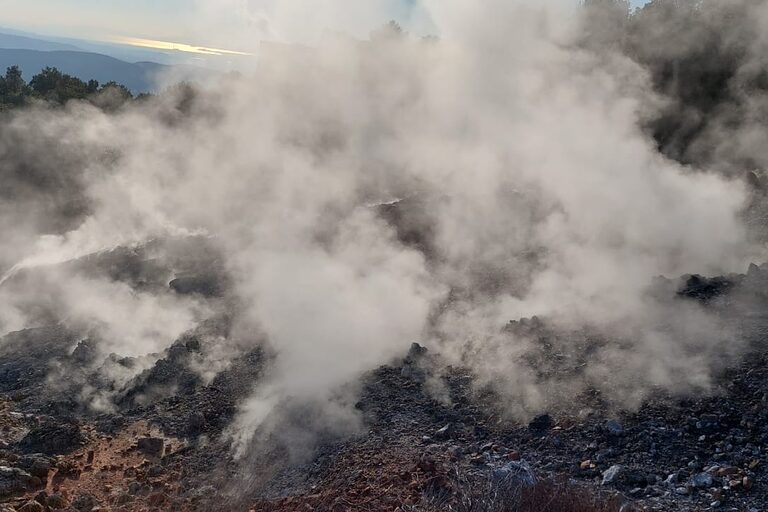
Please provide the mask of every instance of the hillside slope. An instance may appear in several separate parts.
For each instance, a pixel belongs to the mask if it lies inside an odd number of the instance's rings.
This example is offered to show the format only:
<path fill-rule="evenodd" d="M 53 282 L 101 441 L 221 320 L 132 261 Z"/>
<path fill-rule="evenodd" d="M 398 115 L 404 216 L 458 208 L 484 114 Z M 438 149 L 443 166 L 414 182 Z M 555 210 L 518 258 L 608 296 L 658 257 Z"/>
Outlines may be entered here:
<path fill-rule="evenodd" d="M 76 51 L 44 51 L 21 49 L 0 49 L 0 69 L 4 69 L 10 66 L 17 65 L 22 69 L 25 79 L 29 80 L 32 76 L 45 67 L 55 67 L 64 72 L 85 80 L 95 79 L 102 83 L 113 81 L 123 84 L 135 93 L 148 92 L 155 89 L 155 78 L 169 66 L 149 62 L 135 63 L 126 62 L 105 55 Z"/>
<path fill-rule="evenodd" d="M 4 33 L 0 33 L 0 48 L 7 49 L 22 49 L 42 51 L 82 51 L 82 49 L 74 45 L 56 42 L 14 34 Z"/>

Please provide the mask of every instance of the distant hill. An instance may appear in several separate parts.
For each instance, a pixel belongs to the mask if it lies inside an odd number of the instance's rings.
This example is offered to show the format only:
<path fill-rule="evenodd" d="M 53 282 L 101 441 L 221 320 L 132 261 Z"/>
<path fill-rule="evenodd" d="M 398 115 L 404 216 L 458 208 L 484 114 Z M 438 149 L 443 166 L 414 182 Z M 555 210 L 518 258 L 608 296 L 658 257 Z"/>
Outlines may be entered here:
<path fill-rule="evenodd" d="M 0 33 L 0 49 L 23 49 L 43 51 L 82 51 L 82 49 L 74 45 L 56 42 L 14 34 Z"/>
<path fill-rule="evenodd" d="M 0 49 L 0 70 L 4 70 L 10 66 L 17 65 L 22 69 L 24 77 L 27 81 L 45 67 L 55 67 L 63 72 L 77 77 L 83 80 L 95 79 L 102 83 L 113 81 L 123 84 L 135 93 L 148 92 L 155 89 L 155 77 L 170 66 L 149 62 L 130 63 L 101 54 L 79 51 L 45 51 L 25 49 Z"/>
<path fill-rule="evenodd" d="M 0 26 L 0 48 L 13 49 L 26 49 L 46 51 L 78 51 L 102 54 L 128 62 L 152 62 L 182 68 L 182 74 L 189 72 L 196 78 L 201 70 L 223 72 L 253 68 L 255 58 L 251 56 L 228 55 L 224 56 L 195 54 L 172 50 L 138 47 L 117 42 L 101 41 L 51 35 L 44 35 Z"/>
<path fill-rule="evenodd" d="M 0 26 L 0 48 L 13 49 L 26 49 L 46 51 L 78 51 L 102 54 L 128 62 L 156 62 L 162 64 L 171 65 L 201 63 L 202 61 L 193 56 L 179 52 L 149 48 L 136 47 L 124 44 L 57 36 L 37 34 Z"/>

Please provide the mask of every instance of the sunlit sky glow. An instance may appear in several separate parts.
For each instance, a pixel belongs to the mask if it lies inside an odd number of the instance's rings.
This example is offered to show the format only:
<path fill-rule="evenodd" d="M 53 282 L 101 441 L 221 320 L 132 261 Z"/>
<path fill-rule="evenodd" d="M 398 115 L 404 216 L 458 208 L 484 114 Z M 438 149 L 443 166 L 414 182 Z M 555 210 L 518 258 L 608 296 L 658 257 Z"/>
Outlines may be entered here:
<path fill-rule="evenodd" d="M 375 26 L 379 26 L 391 19 L 396 19 L 414 33 L 428 32 L 432 25 L 420 3 L 425 0 L 24 0 L 0 0 L 0 26 L 43 34 L 101 41 L 118 42 L 138 47 L 195 54 L 203 56 L 248 55 L 257 50 L 259 40 L 272 38 L 290 40 L 306 34 L 310 28 L 318 26 L 364 36 Z M 646 0 L 631 0 L 634 6 L 642 5 Z"/>
<path fill-rule="evenodd" d="M 111 42 L 144 48 L 164 50 L 173 50 L 188 53 L 192 53 L 206 55 L 242 55 L 240 56 L 252 55 L 250 53 L 237 51 L 213 48 L 193 46 L 187 44 L 147 39 L 128 37 L 116 37 Z"/>

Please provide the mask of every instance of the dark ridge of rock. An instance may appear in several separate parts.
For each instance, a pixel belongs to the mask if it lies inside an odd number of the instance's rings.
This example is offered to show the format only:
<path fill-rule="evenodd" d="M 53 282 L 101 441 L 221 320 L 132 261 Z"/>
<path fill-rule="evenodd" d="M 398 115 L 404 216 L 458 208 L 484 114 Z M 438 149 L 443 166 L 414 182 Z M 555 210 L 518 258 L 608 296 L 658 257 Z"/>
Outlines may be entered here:
<path fill-rule="evenodd" d="M 93 339 L 87 338 L 79 342 L 70 356 L 71 361 L 80 366 L 85 366 L 95 362 L 99 354 L 96 342 Z"/>
<path fill-rule="evenodd" d="M 165 351 L 164 356 L 156 361 L 151 367 L 134 377 L 117 395 L 115 401 L 122 409 L 129 409 L 135 406 L 144 407 L 153 405 L 175 396 L 198 396 L 194 394 L 204 385 L 198 366 L 206 366 L 206 352 L 212 343 L 221 341 L 230 331 L 230 317 L 222 316 L 209 319 L 194 329 L 184 334 Z"/>
<path fill-rule="evenodd" d="M 209 501 L 194 502 L 205 510 L 231 509 L 227 493 L 236 493 L 244 508 L 265 496 L 291 497 L 299 505 L 315 496 L 339 496 L 345 485 L 362 490 L 367 487 L 357 477 L 383 479 L 382 491 L 429 482 L 415 491 L 413 496 L 459 495 L 460 486 L 470 482 L 483 485 L 520 468 L 511 462 L 526 460 L 539 482 L 563 477 L 587 489 L 618 495 L 640 509 L 698 511 L 709 509 L 716 499 L 723 509 L 764 509 L 768 461 L 764 447 L 768 437 L 766 409 L 768 373 L 764 337 L 757 337 L 747 360 L 713 376 L 716 393 L 699 392 L 683 399 L 659 391 L 646 399 L 635 413 L 623 412 L 592 388 L 575 397 L 569 383 L 582 377 L 595 349 L 611 342 L 584 329 L 564 333 L 548 318 L 531 317 L 500 326 L 499 344 L 524 340 L 529 348 L 522 357 L 535 376 L 548 384 L 549 402 L 540 406 L 558 419 L 543 415 L 528 425 L 508 417 L 503 397 L 466 368 L 448 367 L 439 352 L 414 343 L 404 357 L 364 375 L 355 409 L 362 419 L 361 430 L 342 440 L 323 431 L 316 444 L 297 436 L 308 423 L 325 429 L 320 408 L 306 408 L 298 400 L 288 403 L 291 421 L 288 435 L 260 458 L 249 459 L 261 473 L 249 482 L 239 480 L 242 469 L 231 457 L 232 443 L 225 433 L 244 398 L 252 393 L 270 359 L 254 342 L 234 339 L 231 318 L 222 315 L 179 337 L 164 353 L 141 360 L 108 357 L 101 367 L 95 357 L 96 338 L 62 337 L 54 327 L 11 334 L 12 350 L 0 346 L 0 363 L 47 369 L 55 362 L 59 373 L 49 373 L 47 383 L 36 374 L 11 396 L 26 398 L 7 403 L 26 413 L 7 424 L 27 426 L 31 431 L 19 442 L 0 446 L 0 458 L 8 452 L 9 467 L 41 475 L 51 469 L 35 454 L 73 451 L 58 468 L 64 479 L 102 470 L 102 466 L 85 469 L 86 459 L 77 457 L 85 438 L 105 440 L 142 420 L 163 433 L 142 430 L 132 438 L 163 437 L 174 450 L 166 450 L 161 462 L 130 468 L 128 482 L 117 490 L 122 503 L 144 504 L 150 498 L 158 507 L 168 505 L 168 498 L 137 479 L 146 478 L 179 482 L 181 496 L 195 501 L 202 492 Z M 678 291 L 678 281 L 659 279 L 662 301 L 692 300 L 740 325 L 748 320 L 764 333 L 767 324 L 765 287 L 768 277 L 765 266 L 751 265 L 745 274 L 716 277 L 686 276 Z M 159 360 L 117 392 L 116 411 L 100 414 L 76 408 L 77 387 L 65 389 L 70 401 L 54 393 L 67 379 L 102 390 L 108 384 L 92 374 L 144 363 L 159 356 Z M 233 349 L 213 379 L 202 378 L 199 365 Z M 78 434 L 67 436 L 68 409 L 83 426 Z M 58 409 L 41 405 L 44 397 L 61 404 Z M 297 463 L 290 452 L 298 447 L 304 457 Z M 29 346 L 39 361 L 21 355 Z M 573 402 L 560 408 L 561 392 Z M 40 411 L 56 411 L 52 418 L 40 418 Z"/>
<path fill-rule="evenodd" d="M 398 240 L 405 245 L 416 249 L 423 253 L 428 258 L 435 254 L 434 245 L 434 223 L 429 214 L 428 206 L 425 199 L 417 197 L 411 197 L 381 204 L 375 206 L 378 215 L 390 224 L 395 230 Z"/>
<path fill-rule="evenodd" d="M 69 352 L 78 339 L 77 335 L 60 325 L 51 325 L 42 327 L 28 329 L 8 334 L 0 342 L 0 391 L 6 392 L 28 388 L 42 384 L 48 375 L 50 364 L 57 359 L 62 359 L 69 356 Z"/>
<path fill-rule="evenodd" d="M 103 277 L 113 281 L 123 282 L 134 288 L 142 288 L 150 286 L 159 286 L 166 278 L 170 271 L 167 264 L 159 258 L 153 257 L 146 244 L 127 247 L 118 247 L 85 256 L 67 263 L 62 264 L 62 268 L 91 277 Z"/>
<path fill-rule="evenodd" d="M 212 273 L 207 274 L 185 275 L 179 276 L 169 282 L 169 286 L 173 291 L 181 295 L 199 294 L 206 298 L 221 297 L 225 294 L 227 287 L 226 281 L 222 276 Z"/>
<path fill-rule="evenodd" d="M 4 466 L 0 465 L 0 498 L 6 497 L 25 490 L 32 488 L 34 483 L 32 475 L 19 468 Z"/>
<path fill-rule="evenodd" d="M 118 405 L 129 408 L 135 405 L 148 405 L 177 394 L 191 394 L 202 382 L 199 375 L 187 367 L 177 354 L 173 357 L 168 357 L 158 360 L 151 368 L 144 371 L 137 376 L 127 385 L 125 389 L 116 399 Z"/>
<path fill-rule="evenodd" d="M 55 465 L 55 458 L 38 453 L 24 456 L 17 462 L 18 466 L 32 475 L 43 479 L 47 478 L 49 472 Z"/>
<path fill-rule="evenodd" d="M 34 426 L 21 440 L 18 444 L 18 448 L 24 453 L 31 454 L 39 453 L 51 456 L 69 453 L 82 447 L 86 440 L 78 424 L 74 421 L 69 421 L 65 419 L 43 418 L 38 425 Z"/>
<path fill-rule="evenodd" d="M 726 294 L 733 290 L 737 283 L 734 279 L 720 276 L 719 277 L 707 278 L 699 275 L 683 276 L 683 284 L 677 293 L 681 296 L 699 300 L 703 302 L 708 302 L 716 298 Z"/>

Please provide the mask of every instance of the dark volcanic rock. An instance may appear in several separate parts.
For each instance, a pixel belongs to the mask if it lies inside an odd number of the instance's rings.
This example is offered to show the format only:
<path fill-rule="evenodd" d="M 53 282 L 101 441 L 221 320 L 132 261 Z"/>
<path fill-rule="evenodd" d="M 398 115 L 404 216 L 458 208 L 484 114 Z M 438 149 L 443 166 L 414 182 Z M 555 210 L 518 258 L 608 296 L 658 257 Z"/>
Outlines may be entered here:
<path fill-rule="evenodd" d="M 65 454 L 80 448 L 85 442 L 85 438 L 80 429 L 77 423 L 64 420 L 57 420 L 50 418 L 44 418 L 37 426 L 33 427 L 27 435 L 19 442 L 18 446 L 21 451 L 28 454 L 37 453 L 48 455 L 54 455 Z"/>
<path fill-rule="evenodd" d="M 205 415 L 199 411 L 195 411 L 189 415 L 187 422 L 187 431 L 188 435 L 193 436 L 202 433 L 205 427 L 206 423 Z"/>
<path fill-rule="evenodd" d="M 536 432 L 544 432 L 552 428 L 553 424 L 553 420 L 549 414 L 544 414 L 534 418 L 528 425 L 529 430 Z"/>
<path fill-rule="evenodd" d="M 0 466 L 0 497 L 6 496 L 26 490 L 32 487 L 33 483 L 33 476 L 19 468 L 13 468 L 5 466 Z"/>
<path fill-rule="evenodd" d="M 692 275 L 684 278 L 684 283 L 678 291 L 678 295 L 696 299 L 701 301 L 706 302 L 723 295 L 730 291 L 736 284 L 733 279 L 726 277 L 720 277 L 708 278 L 698 275 Z"/>
<path fill-rule="evenodd" d="M 691 478 L 691 483 L 694 487 L 699 488 L 708 488 L 714 486 L 714 479 L 709 473 L 703 472 L 695 475 Z"/>
<path fill-rule="evenodd" d="M 202 383 L 199 374 L 188 367 L 185 359 L 188 349 L 183 345 L 175 345 L 169 349 L 168 357 L 159 360 L 150 368 L 136 376 L 117 399 L 118 403 L 126 407 L 130 407 L 134 405 L 147 405 L 166 398 L 170 395 L 178 393 L 186 395 L 193 393 L 196 387 Z"/>
<path fill-rule="evenodd" d="M 71 361 L 77 364 L 84 365 L 93 363 L 97 358 L 99 354 L 96 342 L 91 339 L 87 338 L 80 341 L 75 348 L 70 356 Z"/>
<path fill-rule="evenodd" d="M 282 469 L 289 456 L 281 447 L 254 461 L 270 461 L 268 483 L 252 478 L 241 492 L 248 498 L 265 495 L 300 497 L 305 493 L 336 498 L 339 489 L 380 479 L 396 486 L 422 482 L 440 482 L 439 489 L 451 489 L 440 475 L 441 467 L 457 478 L 456 486 L 471 480 L 487 486 L 488 479 L 517 486 L 537 479 L 541 482 L 563 477 L 606 494 L 621 493 L 640 510 L 700 512 L 719 502 L 724 510 L 766 510 L 768 419 L 768 365 L 763 333 L 768 331 L 764 303 L 751 301 L 748 321 L 761 328 L 744 363 L 728 363 L 728 371 L 712 371 L 712 394 L 700 389 L 684 398 L 657 390 L 631 413 L 601 399 L 598 393 L 573 398 L 574 411 L 546 405 L 557 421 L 545 413 L 527 425 L 503 416 L 503 400 L 493 390 L 477 386 L 470 368 L 444 366 L 439 353 L 414 344 L 402 361 L 376 369 L 364 377 L 356 407 L 363 421 L 363 434 L 342 440 L 322 435 L 314 459 L 306 449 L 307 461 L 298 466 Z M 150 422 L 170 438 L 187 437 L 184 448 L 170 450 L 162 461 L 140 469 L 141 477 L 158 480 L 169 467 L 178 472 L 189 496 L 209 488 L 211 503 L 219 502 L 228 510 L 249 510 L 220 501 L 239 471 L 222 431 L 230 424 L 240 401 L 252 393 L 270 356 L 256 350 L 243 354 L 235 344 L 234 356 L 212 380 L 200 377 L 197 365 L 208 357 L 213 338 L 219 349 L 230 340 L 224 321 L 220 329 L 183 335 L 149 368 L 118 391 L 114 416 L 76 410 L 78 420 L 103 432 L 117 432 L 138 420 Z M 71 353 L 79 338 L 64 338 L 56 327 L 12 335 L 16 353 L 1 348 L 2 370 L 16 379 L 8 388 L 21 390 L 12 396 L 40 396 L 48 363 L 62 356 L 74 371 L 91 361 L 88 338 Z M 510 323 L 505 330 L 528 339 L 537 350 L 529 362 L 544 380 L 576 376 L 589 363 L 595 343 L 589 334 L 559 332 L 545 319 L 534 318 Z M 52 453 L 79 443 L 65 440 L 66 420 L 35 422 L 41 413 L 36 401 L 10 401 L 12 409 L 23 411 L 12 424 L 32 429 L 21 444 L 10 443 L 10 451 L 26 443 L 28 456 L 9 455 L 6 474 L 28 479 L 46 475 L 45 459 L 35 466 L 36 452 Z M 666 282 L 669 301 L 697 300 L 708 310 L 731 315 L 728 301 L 740 292 L 759 298 L 767 271 L 753 265 L 745 277 L 687 278 L 679 296 L 676 280 Z M 149 495 L 151 485 L 133 481 L 114 492 L 137 504 Z M 162 455 L 166 444 L 159 436 L 138 441 L 145 454 Z M 445 384 L 438 397 L 424 382 L 431 371 Z M 333 474 L 339 487 L 313 489 L 327 474 Z M 295 424 L 304 427 L 312 416 L 297 408 Z M 387 465 L 405 453 L 408 464 Z M 435 461 L 418 465 L 426 451 Z M 70 474 L 60 461 L 58 476 Z M 22 354 L 28 342 L 35 357 Z M 524 457 L 531 465 L 509 464 Z M 748 315 L 734 317 L 740 324 Z M 29 380 L 23 369 L 33 369 Z M 80 471 L 71 472 L 73 481 Z"/>
<path fill-rule="evenodd" d="M 613 465 L 604 472 L 602 476 L 602 485 L 610 485 L 618 483 L 620 479 L 624 472 L 624 467 L 620 465 Z"/>
<path fill-rule="evenodd" d="M 50 509 L 55 510 L 65 509 L 67 506 L 67 500 L 60 494 L 54 494 L 47 496 L 45 505 Z"/>
<path fill-rule="evenodd" d="M 623 426 L 616 420 L 608 420 L 605 425 L 607 432 L 611 435 L 616 436 L 621 436 L 624 432 Z"/>
<path fill-rule="evenodd" d="M 492 481 L 498 488 L 510 491 L 523 486 L 530 486 L 535 485 L 537 479 L 529 464 L 525 460 L 509 462 L 500 468 L 493 470 L 491 476 Z"/>
<path fill-rule="evenodd" d="M 76 342 L 77 336 L 59 325 L 28 329 L 8 334 L 0 341 L 0 391 L 6 392 L 15 390 L 26 389 L 43 384 L 49 372 L 51 362 L 58 359 L 67 357 L 70 349 Z"/>
<path fill-rule="evenodd" d="M 76 509 L 79 512 L 90 512 L 96 507 L 98 503 L 94 496 L 90 494 L 86 493 L 78 495 L 73 501 L 72 504 L 72 508 Z"/>
<path fill-rule="evenodd" d="M 403 363 L 401 371 L 402 376 L 417 382 L 425 382 L 429 374 L 429 372 L 426 367 L 426 359 L 428 351 L 426 347 L 424 347 L 417 343 L 412 343 L 407 356 L 403 359 Z"/>
<path fill-rule="evenodd" d="M 376 205 L 375 209 L 380 217 L 389 223 L 395 230 L 399 241 L 405 245 L 419 250 L 429 258 L 434 254 L 434 239 L 435 233 L 434 221 L 431 217 L 429 202 L 426 198 L 412 197 Z"/>
<path fill-rule="evenodd" d="M 197 294 L 207 297 L 220 297 L 224 295 L 226 288 L 226 284 L 225 280 L 222 276 L 212 273 L 203 273 L 205 274 L 188 275 L 180 276 L 170 281 L 169 285 L 176 293 L 184 295 Z"/>
<path fill-rule="evenodd" d="M 54 467 L 55 459 L 39 453 L 35 454 L 25 455 L 18 462 L 18 466 L 31 474 L 32 475 L 44 479 L 48 476 L 49 471 Z"/>
<path fill-rule="evenodd" d="M 144 437 L 137 440 L 137 448 L 144 453 L 150 455 L 155 456 L 159 456 L 163 454 L 164 448 L 164 441 L 162 438 L 152 437 Z"/>

